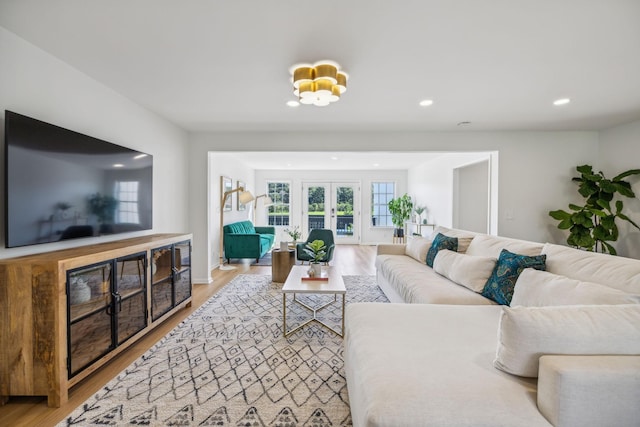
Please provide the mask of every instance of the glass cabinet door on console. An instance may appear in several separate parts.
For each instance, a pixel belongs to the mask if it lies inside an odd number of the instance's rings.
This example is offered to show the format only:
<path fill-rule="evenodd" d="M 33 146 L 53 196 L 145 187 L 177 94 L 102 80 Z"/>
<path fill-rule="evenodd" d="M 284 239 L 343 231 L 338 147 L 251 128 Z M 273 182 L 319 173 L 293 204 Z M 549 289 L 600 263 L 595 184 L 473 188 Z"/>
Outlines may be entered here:
<path fill-rule="evenodd" d="M 151 270 L 152 277 L 151 280 L 151 312 L 152 320 L 156 320 L 176 306 L 187 299 L 191 296 L 191 271 L 190 267 L 191 251 L 191 246 L 190 241 L 186 241 L 154 249 L 151 252 L 152 259 Z"/>
<path fill-rule="evenodd" d="M 145 328 L 147 324 L 146 289 L 146 252 L 116 259 L 116 274 L 115 287 L 113 295 L 114 299 L 114 314 L 116 319 L 115 328 L 115 333 L 116 341 L 118 345 Z"/>
<path fill-rule="evenodd" d="M 112 329 L 112 318 L 110 311 L 112 304 L 112 261 L 67 271 L 67 278 L 68 352 L 68 367 L 69 377 L 71 377 L 95 360 L 107 353 L 113 348 Z"/>
<path fill-rule="evenodd" d="M 158 248 L 151 250 L 151 298 L 152 302 L 151 313 L 153 321 L 157 319 L 170 310 L 173 306 L 172 271 L 172 245 Z"/>
<path fill-rule="evenodd" d="M 191 296 L 191 270 L 190 266 L 191 252 L 191 248 L 190 241 L 186 241 L 174 244 L 174 262 L 173 266 L 175 290 L 175 305 L 176 305 L 184 301 Z"/>
<path fill-rule="evenodd" d="M 146 287 L 146 252 L 140 253 L 93 265 L 67 271 L 68 355 L 68 373 L 70 378 L 147 326 Z"/>

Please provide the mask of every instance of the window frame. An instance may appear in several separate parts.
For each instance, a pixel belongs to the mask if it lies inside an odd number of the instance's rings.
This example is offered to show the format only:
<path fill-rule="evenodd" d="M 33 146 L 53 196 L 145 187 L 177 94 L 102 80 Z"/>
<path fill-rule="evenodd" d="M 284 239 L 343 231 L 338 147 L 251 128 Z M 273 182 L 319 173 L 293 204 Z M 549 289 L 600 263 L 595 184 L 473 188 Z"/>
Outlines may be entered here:
<path fill-rule="evenodd" d="M 392 216 L 388 208 L 388 202 L 392 199 L 396 197 L 397 187 L 396 181 L 371 181 L 370 193 L 371 199 L 370 219 L 369 223 L 372 228 L 393 228 Z M 390 192 L 387 187 L 384 192 L 379 191 L 377 192 L 374 190 L 376 185 L 380 186 L 381 184 L 385 184 L 385 186 L 392 185 L 392 191 Z M 378 195 L 378 201 L 382 193 L 385 197 L 387 203 L 376 203 L 376 195 Z M 383 207 L 384 212 L 380 214 L 380 208 Z M 380 220 L 383 218 L 385 219 L 384 223 Z"/>
<path fill-rule="evenodd" d="M 287 180 L 268 180 L 266 183 L 266 193 L 271 199 L 273 203 L 271 206 L 266 207 L 267 223 L 270 226 L 289 226 L 291 223 L 291 192 L 292 182 Z M 281 194 L 283 190 L 277 191 L 270 191 L 272 185 L 282 185 L 282 187 L 286 186 L 287 189 L 286 202 L 284 201 L 285 197 Z M 282 210 L 286 206 L 287 208 L 287 214 L 283 215 L 281 211 L 278 215 L 278 210 Z"/>

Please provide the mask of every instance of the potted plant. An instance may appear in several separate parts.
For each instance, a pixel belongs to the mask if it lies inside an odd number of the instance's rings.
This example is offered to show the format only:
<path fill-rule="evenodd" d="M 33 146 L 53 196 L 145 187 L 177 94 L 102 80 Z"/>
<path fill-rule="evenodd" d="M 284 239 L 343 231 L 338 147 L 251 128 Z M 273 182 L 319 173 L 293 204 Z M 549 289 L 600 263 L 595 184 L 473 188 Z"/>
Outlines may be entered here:
<path fill-rule="evenodd" d="M 394 237 L 404 237 L 404 224 L 410 217 L 413 207 L 413 203 L 411 197 L 405 193 L 402 197 L 395 198 L 388 202 L 388 207 L 392 217 L 392 222 L 396 228 L 394 232 Z"/>
<path fill-rule="evenodd" d="M 421 216 L 423 212 L 424 212 L 426 208 L 422 206 L 416 206 L 414 209 L 415 214 L 416 212 L 417 218 L 416 223 L 420 224 L 421 222 Z"/>
<path fill-rule="evenodd" d="M 311 266 L 309 270 L 309 275 L 312 277 L 316 276 L 320 276 L 321 272 L 321 267 L 320 263 L 322 259 L 326 256 L 326 246 L 324 240 L 315 240 L 306 244 L 304 249 L 305 253 L 311 257 Z"/>
<path fill-rule="evenodd" d="M 96 215 L 99 224 L 100 224 L 100 232 L 108 232 L 109 224 L 114 223 L 115 212 L 118 202 L 118 200 L 111 196 L 107 195 L 102 195 L 99 193 L 95 193 L 90 196 L 88 200 L 89 213 Z"/>
<path fill-rule="evenodd" d="M 288 234 L 293 241 L 293 243 L 294 247 L 295 247 L 297 240 L 301 238 L 301 233 L 299 229 L 299 226 L 293 226 L 295 227 L 285 229 L 284 231 Z"/>
<path fill-rule="evenodd" d="M 559 221 L 558 228 L 562 230 L 569 230 L 567 241 L 569 245 L 591 251 L 607 253 L 617 255 L 616 249 L 607 242 L 615 242 L 620 234 L 615 219 L 620 219 L 628 222 L 636 228 L 640 229 L 638 225 L 622 212 L 623 204 L 622 200 L 616 200 L 613 208 L 611 205 L 615 195 L 619 195 L 631 198 L 635 197 L 630 183 L 624 180 L 627 176 L 640 175 L 640 169 L 633 169 L 624 172 L 608 180 L 601 171 L 595 173 L 589 164 L 576 167 L 581 177 L 573 177 L 572 181 L 579 183 L 578 191 L 585 200 L 582 206 L 569 203 L 569 208 L 572 212 L 561 210 L 550 211 L 548 215 Z"/>

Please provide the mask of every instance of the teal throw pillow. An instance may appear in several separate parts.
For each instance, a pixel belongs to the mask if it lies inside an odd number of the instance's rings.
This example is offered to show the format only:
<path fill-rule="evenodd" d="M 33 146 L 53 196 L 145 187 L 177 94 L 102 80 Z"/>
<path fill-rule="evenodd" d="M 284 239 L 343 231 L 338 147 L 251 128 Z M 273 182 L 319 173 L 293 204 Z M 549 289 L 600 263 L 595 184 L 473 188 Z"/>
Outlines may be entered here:
<path fill-rule="evenodd" d="M 458 245 L 458 239 L 455 237 L 451 237 L 438 233 L 434 239 L 431 246 L 428 251 L 426 258 L 426 263 L 429 267 L 433 268 L 433 264 L 436 256 L 439 250 L 449 249 L 447 250 L 457 251 Z"/>
<path fill-rule="evenodd" d="M 482 292 L 482 295 L 502 305 L 510 305 L 516 282 L 521 272 L 526 268 L 533 268 L 537 270 L 545 270 L 546 264 L 546 255 L 530 256 L 516 254 L 504 249 L 501 252 L 495 267 Z"/>

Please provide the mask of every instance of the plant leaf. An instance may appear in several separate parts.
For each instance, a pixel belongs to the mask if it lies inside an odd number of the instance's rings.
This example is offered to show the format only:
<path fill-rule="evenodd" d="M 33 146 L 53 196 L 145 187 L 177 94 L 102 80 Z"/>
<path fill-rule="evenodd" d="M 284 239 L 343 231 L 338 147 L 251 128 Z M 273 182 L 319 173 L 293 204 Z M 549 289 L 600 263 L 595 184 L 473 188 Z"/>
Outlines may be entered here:
<path fill-rule="evenodd" d="M 613 178 L 613 181 L 618 181 L 628 176 L 636 175 L 640 175 L 640 169 L 631 169 L 620 174 Z"/>
<path fill-rule="evenodd" d="M 617 255 L 617 252 L 613 246 L 605 242 L 602 242 L 603 246 L 603 247 L 607 249 L 609 254 L 614 255 L 614 256 Z M 603 252 L 604 254 L 604 249 Z"/>
<path fill-rule="evenodd" d="M 571 218 L 571 214 L 563 210 L 557 210 L 553 211 L 550 211 L 549 214 L 554 219 L 562 221 L 562 220 L 566 220 Z"/>
<path fill-rule="evenodd" d="M 614 182 L 613 184 L 616 189 L 618 193 L 626 197 L 632 198 L 635 197 L 635 193 L 631 190 L 631 187 L 629 183 L 622 181 L 624 182 Z M 623 185 L 626 184 L 628 185 Z"/>

